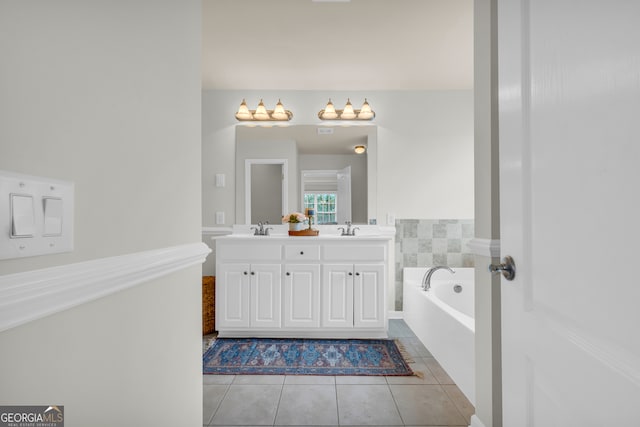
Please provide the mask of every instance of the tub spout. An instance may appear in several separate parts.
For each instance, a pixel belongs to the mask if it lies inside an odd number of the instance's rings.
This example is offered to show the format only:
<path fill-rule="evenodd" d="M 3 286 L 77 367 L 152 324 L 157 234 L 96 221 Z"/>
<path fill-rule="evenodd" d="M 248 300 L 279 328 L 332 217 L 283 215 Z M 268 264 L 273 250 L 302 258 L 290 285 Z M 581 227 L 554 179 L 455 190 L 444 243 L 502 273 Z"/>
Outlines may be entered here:
<path fill-rule="evenodd" d="M 438 270 L 443 269 L 448 270 L 450 273 L 455 274 L 455 271 L 450 268 L 446 266 L 438 266 L 430 268 L 423 277 L 422 284 L 422 288 L 424 291 L 428 291 L 431 287 L 431 278 L 434 272 Z"/>

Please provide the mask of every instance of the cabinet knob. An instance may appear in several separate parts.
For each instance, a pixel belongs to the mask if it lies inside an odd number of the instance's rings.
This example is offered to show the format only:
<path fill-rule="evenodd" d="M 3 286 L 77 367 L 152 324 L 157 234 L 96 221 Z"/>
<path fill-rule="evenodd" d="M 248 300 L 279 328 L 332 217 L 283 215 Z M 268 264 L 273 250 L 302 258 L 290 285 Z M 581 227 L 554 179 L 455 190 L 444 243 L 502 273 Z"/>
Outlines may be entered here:
<path fill-rule="evenodd" d="M 290 272 L 286 272 L 286 275 L 289 276 L 290 276 Z"/>
<path fill-rule="evenodd" d="M 300 255 L 304 255 L 304 251 L 300 251 Z"/>
<path fill-rule="evenodd" d="M 360 276 L 360 273 L 358 272 L 354 273 L 357 275 L 355 276 Z"/>
<path fill-rule="evenodd" d="M 244 271 L 243 274 L 246 275 L 249 273 L 246 271 Z"/>
<path fill-rule="evenodd" d="M 348 275 L 351 276 L 354 274 L 351 272 L 349 272 Z"/>
<path fill-rule="evenodd" d="M 255 272 L 253 271 L 251 271 L 251 275 L 255 275 Z"/>

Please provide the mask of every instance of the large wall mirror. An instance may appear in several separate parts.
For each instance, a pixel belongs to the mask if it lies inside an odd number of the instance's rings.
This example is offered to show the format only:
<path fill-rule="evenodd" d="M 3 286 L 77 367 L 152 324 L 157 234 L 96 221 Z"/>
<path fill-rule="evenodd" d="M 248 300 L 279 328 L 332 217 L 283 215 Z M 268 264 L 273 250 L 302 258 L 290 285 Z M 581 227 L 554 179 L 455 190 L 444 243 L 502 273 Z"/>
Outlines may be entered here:
<path fill-rule="evenodd" d="M 305 207 L 313 207 L 316 211 L 316 221 L 321 224 L 341 224 L 349 220 L 356 224 L 376 223 L 377 216 L 377 126 L 368 124 L 347 126 L 298 125 L 286 126 L 254 126 L 236 125 L 236 224 L 255 223 L 280 216 L 287 211 L 303 211 Z M 262 174 L 266 168 L 273 170 L 274 166 L 264 166 L 259 163 L 275 165 L 287 164 L 280 184 L 275 177 L 270 186 L 260 186 L 261 179 L 255 180 L 258 173 Z M 255 209 L 255 200 L 265 200 L 260 209 Z M 365 151 L 359 154 L 355 152 L 355 146 L 363 146 Z M 278 176 L 275 172 L 269 176 Z"/>

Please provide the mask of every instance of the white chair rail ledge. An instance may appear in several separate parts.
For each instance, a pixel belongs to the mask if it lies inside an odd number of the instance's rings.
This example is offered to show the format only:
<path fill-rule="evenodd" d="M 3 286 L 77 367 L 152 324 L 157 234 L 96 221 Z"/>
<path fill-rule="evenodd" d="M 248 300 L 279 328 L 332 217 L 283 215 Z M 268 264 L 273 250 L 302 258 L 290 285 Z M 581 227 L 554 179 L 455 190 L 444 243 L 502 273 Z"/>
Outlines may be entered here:
<path fill-rule="evenodd" d="M 146 282 L 203 262 L 212 250 L 202 242 L 175 246 L 48 268 L 0 276 L 0 332 L 44 317 Z"/>

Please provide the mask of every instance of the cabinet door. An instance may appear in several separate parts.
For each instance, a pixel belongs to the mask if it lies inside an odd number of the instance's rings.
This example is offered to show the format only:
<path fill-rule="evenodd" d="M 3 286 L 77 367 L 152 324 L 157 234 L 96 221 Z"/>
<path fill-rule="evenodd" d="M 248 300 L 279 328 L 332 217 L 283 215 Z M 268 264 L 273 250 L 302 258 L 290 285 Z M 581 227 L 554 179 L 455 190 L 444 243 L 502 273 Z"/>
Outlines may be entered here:
<path fill-rule="evenodd" d="M 280 264 L 252 264 L 250 271 L 250 319 L 249 326 L 258 328 L 279 328 L 281 325 L 281 268 Z"/>
<path fill-rule="evenodd" d="M 249 276 L 250 264 L 223 263 L 219 265 L 216 280 L 216 325 L 220 330 L 230 327 L 249 327 L 249 293 L 250 289 L 249 282 Z"/>
<path fill-rule="evenodd" d="M 353 264 L 324 264 L 322 271 L 322 309 L 321 322 L 323 327 L 349 328 L 353 328 Z"/>
<path fill-rule="evenodd" d="M 376 265 L 356 264 L 354 267 L 354 327 L 381 327 L 385 326 L 386 317 L 385 314 L 385 268 L 383 264 Z"/>
<path fill-rule="evenodd" d="M 283 326 L 286 328 L 318 328 L 320 325 L 320 266 L 317 264 L 287 264 L 285 267 L 283 298 Z"/>

